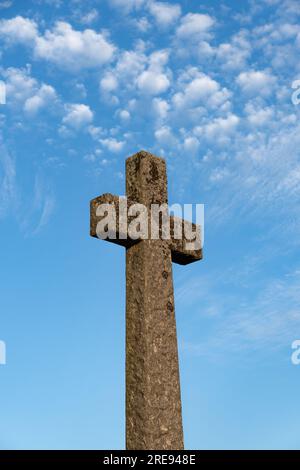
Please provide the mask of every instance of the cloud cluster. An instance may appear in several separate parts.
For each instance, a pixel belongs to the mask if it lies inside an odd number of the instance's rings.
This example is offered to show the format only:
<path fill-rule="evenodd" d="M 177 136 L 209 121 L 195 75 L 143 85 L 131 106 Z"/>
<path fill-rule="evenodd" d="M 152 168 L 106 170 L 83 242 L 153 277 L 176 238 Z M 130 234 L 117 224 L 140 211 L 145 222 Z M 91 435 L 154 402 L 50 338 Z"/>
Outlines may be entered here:
<path fill-rule="evenodd" d="M 236 284 L 247 286 L 260 276 L 253 265 L 258 245 L 263 253 L 271 246 L 279 251 L 272 254 L 272 259 L 278 259 L 284 249 L 298 248 L 300 189 L 300 109 L 291 103 L 291 84 L 300 77 L 299 55 L 300 29 L 296 19 L 298 4 L 290 0 L 264 0 L 270 7 L 270 14 L 258 19 L 263 7 L 254 1 L 248 13 L 225 17 L 220 9 L 211 14 L 199 7 L 191 12 L 182 3 L 148 0 L 111 0 L 109 14 L 119 15 L 109 25 L 113 34 L 86 27 L 99 17 L 89 3 L 86 15 L 70 15 L 81 26 L 77 27 L 65 21 L 58 21 L 53 24 L 19 16 L 0 20 L 0 38 L 4 41 L 3 56 L 15 45 L 22 43 L 24 64 L 33 59 L 50 63 L 51 67 L 40 68 L 42 76 L 34 79 L 30 66 L 2 68 L 1 72 L 7 86 L 7 107 L 0 118 L 0 125 L 10 124 L 36 131 L 40 112 L 56 107 L 56 114 L 47 120 L 52 126 L 49 146 L 51 154 L 55 151 L 54 142 L 73 155 L 80 154 L 77 147 L 83 146 L 84 165 L 91 165 L 94 177 L 106 169 L 108 177 L 119 174 L 117 166 L 124 157 L 142 146 L 169 159 L 174 185 L 171 191 L 183 200 L 206 200 L 206 223 L 213 236 L 230 238 L 234 230 L 241 227 L 246 233 L 254 227 L 245 247 L 249 257 L 238 262 L 235 244 L 231 244 L 234 274 L 225 269 L 219 279 L 215 271 L 210 278 L 190 281 L 178 293 L 188 302 L 201 305 L 199 315 L 218 320 L 213 326 L 211 336 L 201 345 L 191 343 L 186 346 L 194 354 L 204 354 L 212 350 L 225 351 L 280 346 L 299 325 L 299 274 L 271 278 L 267 272 L 263 285 L 256 285 L 253 294 L 236 297 Z M 0 216 L 6 214 L 13 203 L 16 190 L 16 166 L 10 152 L 2 145 L 0 155 Z M 54 208 L 55 197 L 45 182 L 37 177 L 33 193 L 33 218 L 36 233 L 46 224 Z M 57 67 L 69 71 L 64 84 L 60 82 Z M 235 293 L 232 297 L 227 286 Z"/>
<path fill-rule="evenodd" d="M 194 41 L 205 38 L 210 37 L 210 31 L 215 22 L 213 18 L 206 14 L 193 13 L 189 13 L 182 18 L 180 24 L 177 29 L 176 32 L 177 37 L 183 40 L 194 40 Z"/>
<path fill-rule="evenodd" d="M 21 108 L 26 113 L 33 115 L 35 114 L 44 108 L 53 108 L 57 101 L 57 95 L 54 87 L 39 81 L 31 76 L 30 69 L 19 69 L 12 67 L 3 71 L 2 73 L 6 83 L 7 106 L 15 108 Z"/>
<path fill-rule="evenodd" d="M 154 18 L 158 25 L 165 27 L 170 25 L 177 21 L 181 15 L 181 8 L 179 4 L 174 4 L 163 2 L 150 2 L 149 7 L 149 12 Z"/>
<path fill-rule="evenodd" d="M 273 93 L 276 82 L 276 77 L 272 75 L 270 71 L 250 70 L 249 71 L 241 72 L 238 76 L 236 81 L 241 88 L 243 92 L 250 96 L 259 94 L 267 96 Z"/>
<path fill-rule="evenodd" d="M 193 70 L 187 72 L 192 74 L 187 80 L 184 80 L 181 85 L 183 90 L 174 94 L 172 101 L 175 107 L 181 109 L 195 107 L 200 105 L 212 107 L 218 107 L 223 105 L 229 98 L 232 94 L 224 87 L 222 88 L 218 82 L 206 74 Z"/>
<path fill-rule="evenodd" d="M 148 68 L 139 75 L 137 79 L 137 86 L 140 91 L 146 94 L 151 95 L 156 95 L 160 94 L 164 92 L 168 89 L 170 85 L 170 81 L 167 74 L 164 71 L 164 67 L 168 60 L 168 51 L 158 51 L 150 55 L 149 60 L 149 64 Z"/>
<path fill-rule="evenodd" d="M 114 67 L 107 70 L 100 80 L 100 90 L 105 95 L 110 95 L 110 101 L 112 95 L 115 94 L 119 96 L 126 93 L 127 97 L 132 93 L 139 94 L 145 97 L 151 97 L 163 94 L 170 88 L 172 76 L 170 70 L 167 66 L 169 58 L 169 52 L 166 50 L 159 50 L 152 53 L 147 56 L 143 50 L 124 51 L 120 54 Z M 118 103 L 119 99 L 114 101 Z"/>
<path fill-rule="evenodd" d="M 90 108 L 90 107 L 84 104 L 69 104 L 65 106 L 66 112 L 65 116 L 63 118 L 63 124 L 77 130 L 89 124 L 93 121 L 93 113 Z"/>
<path fill-rule="evenodd" d="M 113 55 L 115 48 L 101 33 L 97 33 L 91 29 L 87 29 L 83 31 L 77 31 L 73 29 L 71 25 L 65 22 L 57 22 L 52 30 L 47 30 L 43 36 L 36 36 L 34 52 L 36 57 L 40 59 L 44 59 L 54 63 L 60 66 L 69 68 L 73 70 L 84 68 L 98 67 L 110 61 Z"/>
<path fill-rule="evenodd" d="M 75 30 L 69 23 L 61 21 L 56 22 L 52 29 L 47 29 L 42 35 L 39 31 L 37 23 L 33 20 L 19 16 L 8 20 L 0 20 L 0 37 L 4 38 L 8 43 L 21 43 L 32 47 L 35 58 L 46 60 L 54 63 L 60 67 L 75 71 L 84 68 L 92 68 L 101 66 L 111 60 L 116 49 L 114 46 L 103 33 L 98 33 L 91 29 L 80 31 Z"/>
<path fill-rule="evenodd" d="M 0 21 L 0 36 L 4 37 L 8 42 L 15 43 L 29 43 L 34 42 L 38 34 L 38 28 L 37 23 L 33 20 L 21 16 L 17 16 L 11 19 L 5 20 L 4 19 Z"/>

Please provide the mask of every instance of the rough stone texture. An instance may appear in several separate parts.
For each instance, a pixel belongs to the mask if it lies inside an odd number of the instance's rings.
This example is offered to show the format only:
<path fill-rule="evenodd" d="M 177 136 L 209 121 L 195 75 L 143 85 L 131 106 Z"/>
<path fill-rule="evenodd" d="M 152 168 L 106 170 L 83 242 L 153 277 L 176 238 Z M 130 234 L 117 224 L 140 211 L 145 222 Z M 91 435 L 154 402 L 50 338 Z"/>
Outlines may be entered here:
<path fill-rule="evenodd" d="M 126 249 L 126 448 L 132 450 L 179 450 L 184 448 L 183 437 L 178 357 L 172 271 L 172 261 L 182 264 L 187 264 L 202 258 L 202 250 L 187 251 L 184 240 L 175 240 L 172 236 L 171 240 L 158 239 L 130 240 L 107 240 L 123 245 Z M 166 166 L 165 161 L 145 151 L 141 151 L 126 160 L 126 190 L 128 201 L 140 202 L 149 208 L 151 204 L 168 203 Z M 118 198 L 108 193 L 91 201 L 91 236 L 96 237 L 96 226 L 99 219 L 96 215 L 97 205 L 106 202 L 114 203 L 118 214 Z M 170 216 L 172 235 L 174 222 Z M 193 225 L 199 235 L 201 228 Z"/>
<path fill-rule="evenodd" d="M 142 151 L 129 158 L 126 163 L 127 185 L 127 208 L 137 202 L 142 203 L 149 208 L 152 203 L 162 204 L 167 203 L 167 182 L 165 162 L 164 160 Z M 171 251 L 172 261 L 178 264 L 185 265 L 202 259 L 202 249 L 192 250 L 186 249 L 186 243 L 188 240 L 184 237 L 183 224 L 188 223 L 193 227 L 193 231 L 197 231 L 199 239 L 201 238 L 200 227 L 195 224 L 181 220 L 183 237 L 182 239 L 175 239 L 173 235 L 174 223 L 174 217 L 170 216 L 170 235 L 169 246 Z M 123 246 L 127 249 L 138 241 L 128 238 L 120 238 L 120 231 L 118 222 L 119 218 L 119 197 L 108 193 L 106 193 L 90 201 L 90 236 L 97 238 L 96 227 L 100 218 L 96 216 L 96 209 L 99 204 L 109 203 L 114 205 L 116 212 L 116 226 L 117 238 L 112 240 L 108 238 L 107 241 Z M 157 194 L 151 180 L 156 173 L 163 175 L 156 181 L 157 187 Z M 128 217 L 128 225 L 133 218 L 134 217 Z M 150 219 L 149 221 L 149 234 L 150 232 Z M 147 171 L 150 176 L 147 176 Z"/>
<path fill-rule="evenodd" d="M 171 252 L 167 240 L 144 240 L 127 249 L 126 256 L 126 449 L 183 449 L 183 437 L 176 330 L 173 289 Z M 126 161 L 126 191 L 129 198 L 140 202 L 149 207 L 151 203 L 167 203 L 167 182 L 165 161 L 141 151 Z"/>
<path fill-rule="evenodd" d="M 129 199 L 145 205 L 149 207 L 152 204 L 160 204 L 168 202 L 167 185 L 166 164 L 164 160 L 149 153 L 144 151 L 140 151 L 126 160 L 126 194 Z"/>
<path fill-rule="evenodd" d="M 183 449 L 183 438 L 176 330 L 173 289 L 171 253 L 166 242 L 159 240 L 144 240 L 127 250 L 126 259 L 126 375 L 126 448 L 151 450 L 164 449 Z"/>
<path fill-rule="evenodd" d="M 184 228 L 184 224 L 188 224 L 196 235 L 196 239 L 200 242 L 201 247 L 201 227 L 191 222 L 188 222 L 180 218 L 181 232 L 183 236 L 182 239 L 174 239 L 174 218 L 172 215 L 170 218 L 170 233 L 171 237 L 169 245 L 172 255 L 172 262 L 182 265 L 186 265 L 191 263 L 197 261 L 201 260 L 203 256 L 202 248 L 196 249 L 191 250 L 186 247 L 187 242 L 189 242 L 185 235 Z M 179 218 L 176 218 L 178 223 Z"/>
<path fill-rule="evenodd" d="M 98 238 L 97 231 L 97 224 L 101 218 L 96 215 L 97 207 L 101 204 L 111 204 L 115 207 L 116 215 L 116 220 L 115 218 L 116 226 L 116 239 L 111 239 L 107 238 L 106 241 L 114 243 L 123 246 L 127 248 L 138 242 L 136 240 L 132 240 L 128 237 L 124 238 L 125 234 L 127 237 L 127 231 L 120 229 L 119 224 L 119 197 L 108 193 L 106 193 L 90 201 L 90 236 Z M 127 199 L 127 205 L 129 208 L 132 202 Z M 129 223 L 133 217 L 128 217 L 127 223 Z M 123 236 L 124 237 L 120 237 L 121 231 Z"/>

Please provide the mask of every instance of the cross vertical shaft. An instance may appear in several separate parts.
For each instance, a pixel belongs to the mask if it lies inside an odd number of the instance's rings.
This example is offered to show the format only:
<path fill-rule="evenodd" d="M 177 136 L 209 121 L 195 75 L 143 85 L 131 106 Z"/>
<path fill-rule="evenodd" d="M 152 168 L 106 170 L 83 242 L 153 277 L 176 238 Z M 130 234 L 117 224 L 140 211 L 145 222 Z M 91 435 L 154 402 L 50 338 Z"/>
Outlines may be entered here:
<path fill-rule="evenodd" d="M 120 198 L 111 194 L 107 193 L 92 200 L 91 207 L 90 233 L 92 237 L 103 238 L 126 248 L 126 448 L 130 450 L 183 450 L 183 436 L 179 371 L 172 271 L 172 262 L 184 265 L 200 260 L 202 256 L 201 244 L 189 244 L 193 237 L 184 230 L 181 237 L 177 236 L 175 227 L 188 227 L 194 231 L 197 241 L 201 241 L 201 227 L 192 223 L 167 215 L 170 227 L 170 237 L 164 237 L 161 231 L 157 237 L 132 236 L 130 230 L 121 223 L 119 217 L 122 205 Z M 161 206 L 168 204 L 166 165 L 164 160 L 144 151 L 141 151 L 126 160 L 126 186 L 127 202 L 131 208 L 140 203 L 150 215 L 153 205 Z M 110 219 L 116 223 L 115 230 L 105 229 L 109 224 L 105 215 L 109 207 L 114 212 Z M 132 220 L 128 209 L 127 222 Z"/>
<path fill-rule="evenodd" d="M 174 303 L 171 251 L 166 240 L 140 240 L 140 242 L 126 249 L 126 449 L 183 449 L 183 437 L 176 329 Z M 148 207 L 152 204 L 160 204 L 167 203 L 167 185 L 165 161 L 156 157 L 146 158 L 138 154 L 127 160 L 126 171 L 127 176 L 126 187 L 127 197 L 138 201 Z"/>

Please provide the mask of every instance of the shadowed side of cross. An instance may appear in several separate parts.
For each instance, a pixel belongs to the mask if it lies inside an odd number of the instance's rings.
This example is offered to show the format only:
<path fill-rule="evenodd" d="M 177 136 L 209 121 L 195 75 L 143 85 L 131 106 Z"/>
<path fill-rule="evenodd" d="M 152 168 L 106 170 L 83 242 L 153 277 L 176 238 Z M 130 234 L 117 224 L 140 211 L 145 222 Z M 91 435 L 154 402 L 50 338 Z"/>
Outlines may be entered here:
<path fill-rule="evenodd" d="M 168 214 L 168 208 L 166 164 L 164 160 L 144 151 L 141 151 L 126 160 L 126 200 L 110 194 L 105 194 L 91 201 L 91 218 L 90 233 L 92 237 L 103 238 L 126 248 L 126 449 L 183 449 L 183 436 L 177 342 L 173 286 L 172 261 L 183 265 L 200 260 L 202 256 L 201 235 L 199 226 Z M 130 225 L 137 215 L 136 209 L 147 212 L 146 219 L 146 231 L 134 231 L 134 237 L 130 231 Z M 103 235 L 103 224 L 99 234 L 98 226 L 109 213 L 111 224 Z M 154 206 L 163 207 L 159 219 L 154 221 L 152 211 Z M 155 238 L 152 230 L 154 224 Z"/>

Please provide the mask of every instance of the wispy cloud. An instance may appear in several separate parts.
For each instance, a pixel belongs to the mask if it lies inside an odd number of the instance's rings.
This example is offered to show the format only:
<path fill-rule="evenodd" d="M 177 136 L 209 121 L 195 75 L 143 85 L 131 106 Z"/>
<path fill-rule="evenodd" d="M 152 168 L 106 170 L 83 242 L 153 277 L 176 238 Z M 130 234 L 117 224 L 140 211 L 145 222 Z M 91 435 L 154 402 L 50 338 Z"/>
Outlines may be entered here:
<path fill-rule="evenodd" d="M 198 339 L 184 338 L 181 346 L 188 353 L 195 355 L 202 355 L 217 359 L 227 355 L 236 354 L 250 355 L 256 351 L 262 351 L 266 354 L 270 354 L 275 350 L 284 348 L 288 353 L 292 341 L 300 335 L 300 270 L 295 269 L 279 277 L 274 277 L 258 281 L 255 286 L 242 287 L 239 270 L 235 273 L 235 277 L 228 277 L 226 272 L 188 282 L 180 288 L 178 293 L 179 307 L 183 303 L 189 310 L 197 312 L 193 317 L 193 332 L 198 328 Z M 238 291 L 234 286 L 235 282 L 241 285 Z M 247 273 L 248 282 L 252 278 Z M 254 271 L 253 276 L 258 275 Z M 255 283 L 253 279 L 249 282 Z"/>
<path fill-rule="evenodd" d="M 35 236 L 46 226 L 50 219 L 55 207 L 55 198 L 53 189 L 50 182 L 46 179 L 41 172 L 38 172 L 35 177 L 33 199 L 29 203 L 28 210 L 24 212 L 21 226 L 24 234 L 27 236 Z"/>
<path fill-rule="evenodd" d="M 13 206 L 15 202 L 17 197 L 16 176 L 16 171 L 15 162 L 12 156 L 7 149 L 0 134 L 0 218 L 5 216 L 9 211 L 13 212 L 12 206 Z"/>

